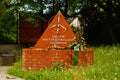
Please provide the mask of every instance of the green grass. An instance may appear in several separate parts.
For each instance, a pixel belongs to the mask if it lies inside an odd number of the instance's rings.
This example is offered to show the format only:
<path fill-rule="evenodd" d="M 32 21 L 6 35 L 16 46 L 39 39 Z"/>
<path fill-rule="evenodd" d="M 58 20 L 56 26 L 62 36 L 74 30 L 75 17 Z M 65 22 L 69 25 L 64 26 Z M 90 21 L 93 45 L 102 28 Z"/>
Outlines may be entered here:
<path fill-rule="evenodd" d="M 11 69 L 9 69 L 8 73 L 12 75 L 20 77 L 25 79 L 26 80 L 120 80 L 120 45 L 115 45 L 117 46 L 104 46 L 96 47 L 92 47 L 93 50 L 94 48 L 94 64 L 93 66 L 83 67 L 75 67 L 68 69 L 64 69 L 57 71 L 50 69 L 38 71 L 37 72 L 33 71 L 26 71 L 22 70 L 22 66 L 21 61 L 17 62 Z"/>

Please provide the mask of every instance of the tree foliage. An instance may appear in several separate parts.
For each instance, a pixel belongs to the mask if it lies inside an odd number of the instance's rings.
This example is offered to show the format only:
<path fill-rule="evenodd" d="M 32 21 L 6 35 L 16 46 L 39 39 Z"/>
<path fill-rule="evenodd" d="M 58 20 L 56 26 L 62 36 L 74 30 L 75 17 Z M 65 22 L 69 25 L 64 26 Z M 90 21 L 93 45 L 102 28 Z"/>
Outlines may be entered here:
<path fill-rule="evenodd" d="M 0 20 L 0 37 L 1 35 L 0 39 L 0 43 L 3 43 L 1 44 L 6 43 L 16 43 L 17 35 L 17 20 L 14 13 L 9 9 L 8 4 L 9 2 L 10 4 L 10 0 L 1 0 L 0 3 L 0 15 L 1 13 Z"/>
<path fill-rule="evenodd" d="M 85 29 L 86 35 L 88 39 L 89 43 L 100 44 L 102 43 L 111 44 L 120 42 L 119 33 L 120 35 L 119 31 L 120 29 L 119 25 L 120 27 L 120 18 L 119 20 L 120 16 L 120 1 L 118 0 L 87 0 L 86 4 L 84 6 L 81 11 L 82 16 L 85 20 L 86 24 Z"/>
<path fill-rule="evenodd" d="M 95 43 L 95 44 L 100 42 L 101 43 L 107 42 L 110 43 L 115 43 L 119 42 L 120 38 L 117 36 L 120 34 L 119 29 L 120 31 L 120 1 L 118 0 L 1 0 L 0 3 L 0 15 L 1 13 L 0 20 L 0 35 L 9 35 L 12 33 L 13 33 L 12 35 L 16 32 L 17 32 L 15 27 L 17 27 L 17 20 L 19 19 L 19 15 L 18 14 L 25 16 L 27 21 L 31 22 L 36 24 L 36 19 L 41 19 L 39 20 L 47 21 L 43 16 L 43 14 L 52 14 L 52 15 L 56 14 L 57 11 L 60 10 L 63 12 L 66 17 L 81 15 L 81 19 L 84 21 L 81 21 L 84 26 L 85 31 L 85 35 L 87 39 L 90 43 Z M 10 34 L 7 32 L 12 31 Z M 94 38 L 95 37 L 96 37 L 94 40 L 90 38 Z M 13 28 L 13 31 L 11 30 L 9 30 Z M 16 35 L 15 37 L 14 35 L 14 39 L 15 40 Z M 13 39 L 12 37 L 8 37 L 11 38 Z M 109 38 L 109 42 L 108 40 Z M 97 35 L 94 35 L 95 34 Z M 98 36 L 100 37 L 97 37 Z M 105 39 L 106 38 L 108 39 Z"/>

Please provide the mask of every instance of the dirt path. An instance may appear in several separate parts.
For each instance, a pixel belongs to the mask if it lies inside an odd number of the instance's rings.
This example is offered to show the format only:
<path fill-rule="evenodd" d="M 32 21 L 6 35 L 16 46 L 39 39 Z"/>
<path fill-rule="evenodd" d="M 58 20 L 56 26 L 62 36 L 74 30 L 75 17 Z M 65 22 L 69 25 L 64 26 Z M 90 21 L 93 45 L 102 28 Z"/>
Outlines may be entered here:
<path fill-rule="evenodd" d="M 0 66 L 0 80 L 25 80 L 17 77 L 11 76 L 7 74 L 7 70 L 11 67 L 9 66 Z"/>

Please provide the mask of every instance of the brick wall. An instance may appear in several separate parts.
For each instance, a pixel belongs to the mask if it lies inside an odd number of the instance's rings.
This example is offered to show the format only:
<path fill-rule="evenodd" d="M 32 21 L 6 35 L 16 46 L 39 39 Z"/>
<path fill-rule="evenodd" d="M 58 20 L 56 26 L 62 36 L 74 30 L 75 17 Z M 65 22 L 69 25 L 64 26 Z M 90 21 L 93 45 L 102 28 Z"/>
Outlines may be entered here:
<path fill-rule="evenodd" d="M 74 51 L 72 50 L 44 50 L 33 48 L 31 49 L 23 49 L 22 51 L 22 55 L 23 59 L 22 57 L 23 69 L 26 70 L 37 70 L 49 68 L 53 67 L 53 66 L 56 62 L 60 62 L 65 65 L 64 66 L 64 67 L 68 67 L 67 68 L 71 66 L 74 60 L 73 61 L 73 57 Z M 80 66 L 84 65 L 82 66 L 91 65 L 93 64 L 93 50 L 86 50 L 84 51 L 79 51 L 78 62 L 79 62 L 78 65 Z"/>
<path fill-rule="evenodd" d="M 79 61 L 78 65 L 81 66 L 93 65 L 94 61 L 94 54 L 93 50 L 86 50 L 82 51 L 79 51 L 78 61 Z"/>

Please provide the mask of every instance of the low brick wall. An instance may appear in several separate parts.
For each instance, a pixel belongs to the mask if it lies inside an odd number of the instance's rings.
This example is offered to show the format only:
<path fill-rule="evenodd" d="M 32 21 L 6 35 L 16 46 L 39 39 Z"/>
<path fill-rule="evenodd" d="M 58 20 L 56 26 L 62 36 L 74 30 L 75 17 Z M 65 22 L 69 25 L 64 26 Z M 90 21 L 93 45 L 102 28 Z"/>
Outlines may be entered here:
<path fill-rule="evenodd" d="M 26 70 L 38 70 L 48 68 L 54 67 L 53 66 L 56 62 L 60 62 L 64 64 L 64 67 L 68 67 L 67 68 L 71 66 L 72 66 L 74 60 L 73 59 L 74 50 L 44 50 L 33 48 L 29 49 L 23 49 L 22 51 L 22 55 L 23 59 L 22 57 L 23 69 Z M 78 61 L 78 65 L 81 66 L 92 65 L 93 63 L 93 50 L 87 50 L 83 51 L 79 51 Z"/>
<path fill-rule="evenodd" d="M 84 66 L 93 65 L 94 63 L 94 51 L 92 50 L 85 50 L 83 51 L 79 51 L 78 64 L 78 66 Z"/>

